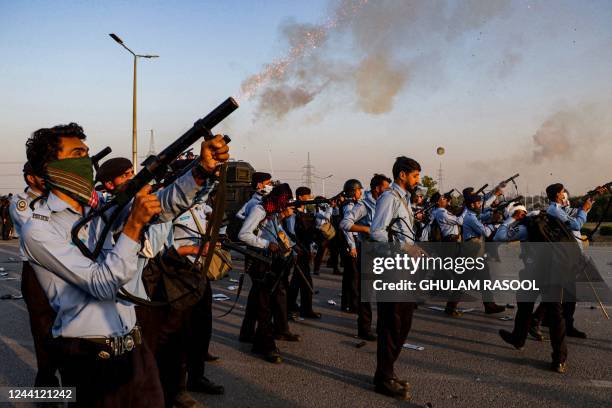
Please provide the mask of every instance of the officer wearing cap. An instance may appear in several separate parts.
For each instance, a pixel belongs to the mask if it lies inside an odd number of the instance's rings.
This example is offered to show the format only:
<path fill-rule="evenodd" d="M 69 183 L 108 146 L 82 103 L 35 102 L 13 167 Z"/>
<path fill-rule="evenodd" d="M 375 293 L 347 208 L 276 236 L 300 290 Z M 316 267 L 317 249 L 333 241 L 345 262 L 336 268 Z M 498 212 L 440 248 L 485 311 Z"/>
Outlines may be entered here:
<path fill-rule="evenodd" d="M 347 230 L 342 230 L 343 239 L 341 252 L 343 259 L 344 268 L 342 282 L 342 295 L 341 302 L 342 310 L 353 313 L 357 312 L 360 300 L 358 294 L 357 259 L 356 232 L 351 232 Z M 344 184 L 343 189 L 344 197 L 348 199 L 341 203 L 340 209 L 341 215 L 341 221 L 347 219 L 356 204 L 361 200 L 363 193 L 363 187 L 359 180 L 353 179 L 349 179 Z"/>
<path fill-rule="evenodd" d="M 289 341 L 301 341 L 300 336 L 290 332 L 287 325 L 284 333 L 277 333 L 275 337 L 272 316 L 271 298 L 275 296 L 277 291 L 285 289 L 286 274 L 294 244 L 283 229 L 282 220 L 290 216 L 293 212 L 292 207 L 286 207 L 292 197 L 292 192 L 288 184 L 284 183 L 276 186 L 262 201 L 251 209 L 238 235 L 240 240 L 249 246 L 273 259 L 273 264 L 269 266 L 261 262 L 256 261 L 251 264 L 248 272 L 251 277 L 253 284 L 250 290 L 247 308 L 255 308 L 256 328 L 254 335 L 250 338 L 243 337 L 246 333 L 241 331 L 241 341 L 253 343 L 252 351 L 270 363 L 282 363 L 282 358 L 276 346 L 275 339 Z M 275 322 L 276 326 L 287 324 L 285 316 L 285 322 Z"/>
<path fill-rule="evenodd" d="M 353 208 L 340 223 L 340 227 L 347 232 L 356 233 L 357 254 L 355 280 L 355 284 L 357 288 L 357 298 L 358 306 L 357 310 L 358 318 L 357 322 L 358 328 L 358 337 L 368 341 L 375 341 L 376 337 L 371 328 L 372 315 L 371 306 L 369 301 L 364 302 L 361 298 L 361 248 L 362 242 L 369 239 L 371 223 L 375 213 L 377 200 L 389 187 L 391 180 L 382 174 L 375 174 L 370 181 L 370 190 L 365 192 L 364 199 L 357 202 Z"/>
<path fill-rule="evenodd" d="M 469 252 L 469 249 L 475 247 L 472 245 L 477 245 L 479 253 L 484 247 L 485 239 L 492 235 L 495 229 L 489 225 L 483 223 L 479 217 L 481 213 L 483 202 L 483 197 L 478 194 L 470 193 L 464 197 L 465 201 L 465 214 L 463 219 L 462 234 L 462 238 L 464 243 L 463 250 Z M 492 314 L 503 312 L 505 307 L 497 304 L 493 301 L 492 294 L 488 291 L 482 293 L 483 297 L 483 304 L 485 308 L 485 313 Z M 485 261 L 485 267 L 480 276 L 481 279 L 490 279 L 488 266 Z M 454 306 L 449 303 L 446 308 Z M 458 302 L 454 302 L 455 309 Z M 475 255 L 473 252 L 468 255 Z"/>
<path fill-rule="evenodd" d="M 591 208 L 593 203 L 592 197 L 587 198 L 581 207 L 575 209 L 570 206 L 569 199 L 569 195 L 563 184 L 559 183 L 550 184 L 546 189 L 546 193 L 549 203 L 546 213 L 551 216 L 557 218 L 567 226 L 576 238 L 578 244 L 582 249 L 581 229 L 587 219 L 587 215 Z M 567 336 L 584 339 L 587 338 L 587 334 L 574 326 L 574 315 L 576 307 L 576 303 L 573 295 L 566 291 L 564 300 L 562 304 Z M 540 305 L 535 312 L 532 324 L 536 333 L 540 331 L 539 327 L 544 316 L 544 311 Z"/>
<path fill-rule="evenodd" d="M 240 210 L 236 213 L 236 217 L 242 220 L 246 219 L 250 210 L 261 202 L 262 198 L 271 192 L 272 188 L 271 174 L 264 172 L 256 172 L 252 174 L 251 187 L 255 190 L 250 200 L 246 202 Z"/>
<path fill-rule="evenodd" d="M 538 308 L 542 315 L 547 315 L 550 320 L 550 341 L 552 349 L 552 358 L 551 369 L 559 373 L 567 372 L 567 347 L 565 339 L 566 329 L 562 315 L 562 305 L 553 299 L 546 299 L 549 301 L 543 301 Z M 503 329 L 499 329 L 499 334 L 503 341 L 520 350 L 525 346 L 528 333 L 535 337 L 535 327 L 532 322 L 532 314 L 535 300 L 541 293 L 530 291 L 518 291 L 517 296 L 517 310 L 512 332 Z M 507 207 L 505 215 L 508 216 L 496 232 L 494 240 L 503 242 L 518 241 L 524 242 L 529 240 L 529 231 L 524 222 L 527 212 L 526 208 L 518 203 Z M 519 274 L 519 279 L 532 279 L 540 276 L 542 267 L 541 260 L 550 256 L 546 253 L 527 245 L 521 246 L 523 253 L 521 254 L 525 267 Z M 541 286 L 543 299 L 547 297 L 550 287 Z M 538 328 L 537 334 L 541 342 L 544 338 Z"/>

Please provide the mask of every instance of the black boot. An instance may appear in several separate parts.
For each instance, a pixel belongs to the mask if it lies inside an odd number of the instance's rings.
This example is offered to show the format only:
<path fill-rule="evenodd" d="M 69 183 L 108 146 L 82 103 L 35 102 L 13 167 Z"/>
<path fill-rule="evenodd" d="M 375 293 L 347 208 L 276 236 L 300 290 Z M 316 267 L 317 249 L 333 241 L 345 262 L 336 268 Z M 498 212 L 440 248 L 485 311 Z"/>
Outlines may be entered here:
<path fill-rule="evenodd" d="M 500 328 L 499 333 L 500 337 L 507 343 L 511 345 L 517 349 L 517 350 L 521 350 L 523 349 L 523 345 L 518 343 L 513 334 L 513 333 L 507 331 Z"/>

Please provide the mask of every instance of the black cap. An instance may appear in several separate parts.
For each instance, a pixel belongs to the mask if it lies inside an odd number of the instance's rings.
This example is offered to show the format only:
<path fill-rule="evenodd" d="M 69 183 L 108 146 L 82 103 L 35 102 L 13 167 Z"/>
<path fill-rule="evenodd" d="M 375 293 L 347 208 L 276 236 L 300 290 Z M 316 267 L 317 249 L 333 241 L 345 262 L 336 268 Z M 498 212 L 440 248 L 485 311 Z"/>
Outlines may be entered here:
<path fill-rule="evenodd" d="M 564 188 L 563 184 L 559 183 L 549 185 L 546 189 L 546 194 L 549 200 L 554 201 L 556 198 L 557 194 L 561 192 Z"/>
<path fill-rule="evenodd" d="M 102 164 L 96 174 L 96 180 L 103 183 L 108 181 L 112 181 L 113 179 L 122 175 L 128 170 L 133 167 L 132 163 L 129 159 L 120 157 L 118 158 L 113 158 L 108 160 Z"/>
<path fill-rule="evenodd" d="M 482 201 L 482 196 L 475 194 L 472 193 L 465 196 L 464 197 L 465 202 L 468 204 L 474 203 L 477 202 Z"/>
<path fill-rule="evenodd" d="M 462 194 L 465 199 L 468 195 L 469 195 L 473 194 L 474 190 L 474 188 L 472 187 L 467 187 L 462 190 Z"/>
<path fill-rule="evenodd" d="M 363 189 L 363 187 L 359 180 L 355 179 L 348 179 L 344 184 L 343 191 L 349 196 L 353 196 L 356 189 Z"/>
<path fill-rule="evenodd" d="M 298 197 L 311 194 L 311 189 L 307 187 L 303 186 L 297 188 L 295 193 L 296 195 L 296 197 Z"/>
<path fill-rule="evenodd" d="M 267 180 L 270 180 L 272 177 L 270 173 L 262 172 L 254 172 L 252 175 L 251 184 L 252 188 L 256 188 L 257 184 L 261 183 Z"/>

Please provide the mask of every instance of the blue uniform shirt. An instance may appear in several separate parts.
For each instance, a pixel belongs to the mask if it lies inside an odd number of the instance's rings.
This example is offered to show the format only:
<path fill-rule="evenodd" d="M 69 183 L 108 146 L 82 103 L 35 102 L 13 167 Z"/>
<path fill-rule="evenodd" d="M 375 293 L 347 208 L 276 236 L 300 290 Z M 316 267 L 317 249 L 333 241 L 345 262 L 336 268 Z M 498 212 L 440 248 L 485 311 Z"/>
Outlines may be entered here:
<path fill-rule="evenodd" d="M 94 261 L 84 256 L 72 242 L 71 231 L 75 223 L 81 219 L 81 215 L 75 211 L 64 201 L 50 193 L 48 198 L 33 214 L 23 231 L 22 246 L 52 307 L 57 314 L 52 330 L 53 336 L 74 337 L 107 336 L 118 336 L 126 334 L 134 327 L 136 320 L 133 304 L 117 299 L 116 295 L 120 288 L 136 278 L 138 270 L 138 254 L 142 245 L 121 233 L 116 241 L 110 236 L 124 226 L 122 222 L 113 226 L 98 258 Z M 190 173 L 188 173 L 157 194 L 163 208 L 158 220 L 165 223 L 189 206 L 200 189 Z M 89 237 L 98 237 L 104 225 L 100 217 L 96 217 L 82 229 L 79 238 L 93 250 Z M 129 205 L 118 219 L 123 222 L 129 214 Z M 208 182 L 203 188 L 209 189 L 214 183 Z"/>
<path fill-rule="evenodd" d="M 465 210 L 460 216 L 456 216 L 452 214 L 445 208 L 435 208 L 432 212 L 432 218 L 435 219 L 440 227 L 441 233 L 443 237 L 447 237 L 450 235 L 459 235 L 459 226 L 463 224 L 463 218 L 465 214 Z"/>
<path fill-rule="evenodd" d="M 373 197 L 370 191 L 365 191 L 364 198 L 354 205 L 353 209 L 340 221 L 340 228 L 347 233 L 354 224 L 370 227 L 375 213 L 376 205 L 376 201 Z M 363 241 L 369 238 L 369 234 L 359 232 L 361 233 L 354 233 L 357 239 Z"/>
<path fill-rule="evenodd" d="M 467 210 L 464 216 L 462 232 L 462 237 L 464 242 L 474 238 L 484 238 L 489 236 L 494 231 L 491 227 L 482 223 L 478 218 L 475 212 Z"/>
<path fill-rule="evenodd" d="M 499 242 L 522 241 L 527 241 L 528 237 L 528 232 L 526 226 L 521 224 L 516 220 L 510 216 L 502 223 L 495 233 L 493 240 Z"/>
<path fill-rule="evenodd" d="M 262 202 L 262 195 L 257 192 L 255 192 L 249 201 L 246 202 L 242 207 L 236 214 L 236 217 L 242 220 L 246 219 L 251 209 Z"/>
<path fill-rule="evenodd" d="M 378 199 L 376 203 L 376 207 L 370 230 L 371 239 L 380 242 L 388 242 L 389 238 L 387 228 L 392 227 L 391 235 L 394 241 L 411 244 L 415 242 L 416 238 L 416 233 L 414 227 L 414 219 L 410 203 L 410 194 L 397 184 L 393 182 L 390 189 L 384 192 Z"/>
<path fill-rule="evenodd" d="M 295 244 L 289 238 L 283 229 L 280 217 L 276 214 L 267 215 L 262 205 L 256 205 L 250 210 L 249 214 L 245 220 L 237 237 L 243 242 L 250 246 L 262 249 L 267 249 L 270 243 L 276 243 L 282 248 L 288 244 L 291 248 Z M 288 242 L 282 242 L 280 235 L 283 234 L 287 237 Z"/>

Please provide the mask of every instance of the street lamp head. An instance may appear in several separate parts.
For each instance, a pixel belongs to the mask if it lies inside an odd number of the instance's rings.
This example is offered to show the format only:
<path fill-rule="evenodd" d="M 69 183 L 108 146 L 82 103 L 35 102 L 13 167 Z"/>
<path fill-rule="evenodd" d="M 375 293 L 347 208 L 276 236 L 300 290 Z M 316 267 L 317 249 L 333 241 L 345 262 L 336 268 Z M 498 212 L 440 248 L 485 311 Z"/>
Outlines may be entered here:
<path fill-rule="evenodd" d="M 118 43 L 122 45 L 123 45 L 123 42 L 116 34 L 112 33 L 108 35 Z"/>

